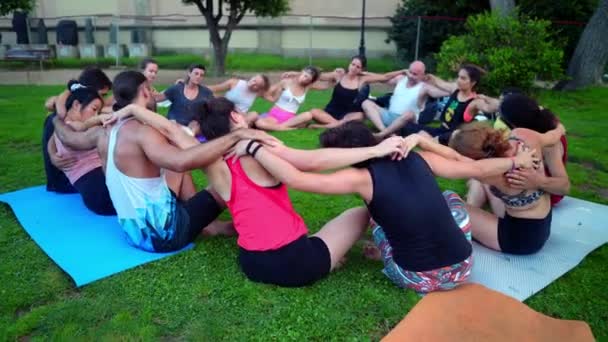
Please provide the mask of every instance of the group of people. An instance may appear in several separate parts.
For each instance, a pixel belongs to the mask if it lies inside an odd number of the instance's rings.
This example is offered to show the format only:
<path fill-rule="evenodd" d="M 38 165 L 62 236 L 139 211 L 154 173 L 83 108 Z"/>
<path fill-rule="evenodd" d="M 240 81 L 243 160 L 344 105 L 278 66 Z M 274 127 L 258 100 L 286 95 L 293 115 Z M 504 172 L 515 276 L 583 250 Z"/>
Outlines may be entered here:
<path fill-rule="evenodd" d="M 471 239 L 504 253 L 531 254 L 541 249 L 550 235 L 551 209 L 570 188 L 565 168 L 566 152 L 565 130 L 555 115 L 525 95 L 512 89 L 498 100 L 475 93 L 483 72 L 474 66 L 462 66 L 454 84 L 426 74 L 423 62 L 415 61 L 406 69 L 379 75 L 365 71 L 365 58 L 352 57 L 347 69 L 324 73 L 313 67 L 287 73 L 273 86 L 265 75 L 257 75 L 248 80 L 232 79 L 215 86 L 202 86 L 205 69 L 201 64 L 191 66 L 186 77 L 160 93 L 153 88 L 159 64 L 146 58 L 140 71 L 123 71 L 111 82 L 101 69 L 87 68 L 62 94 L 47 101 L 47 107 L 54 112 L 44 121 L 43 146 L 48 190 L 63 193 L 79 192 L 88 209 L 99 215 L 116 215 L 130 245 L 151 252 L 167 252 L 181 249 L 202 234 L 213 235 L 238 235 L 239 263 L 244 274 L 253 281 L 286 286 L 309 286 L 340 266 L 346 253 L 371 229 L 374 243 L 368 241 L 364 250 L 367 257 L 384 261 L 383 273 L 398 286 L 422 293 L 450 289 L 468 280 L 473 264 Z M 289 199 L 287 188 L 322 194 L 357 194 L 363 205 L 345 211 L 311 235 Z M 321 148 L 310 150 L 293 149 L 262 130 L 285 130 L 308 126 L 327 129 L 319 137 Z M 309 89 L 326 89 L 333 84 L 332 98 L 325 108 L 296 114 Z M 435 178 L 468 179 L 467 202 L 451 191 L 441 192 Z M 392 94 L 379 98 L 369 97 L 369 84 L 384 81 L 396 85 Z M 259 115 L 250 109 L 257 96 L 276 103 L 268 113 Z M 198 168 L 208 176 L 208 188 L 197 190 L 190 173 Z M 486 122 L 472 122 L 479 114 L 499 113 L 495 129 Z M 167 118 L 156 113 L 156 103 L 169 100 L 171 104 Z M 219 222 L 218 217 L 227 207 L 233 222 Z M 377 133 L 362 121 L 369 117 Z M 439 117 L 439 127 L 425 125 Z M 482 209 L 486 202 L 491 205 L 491 212 Z"/>

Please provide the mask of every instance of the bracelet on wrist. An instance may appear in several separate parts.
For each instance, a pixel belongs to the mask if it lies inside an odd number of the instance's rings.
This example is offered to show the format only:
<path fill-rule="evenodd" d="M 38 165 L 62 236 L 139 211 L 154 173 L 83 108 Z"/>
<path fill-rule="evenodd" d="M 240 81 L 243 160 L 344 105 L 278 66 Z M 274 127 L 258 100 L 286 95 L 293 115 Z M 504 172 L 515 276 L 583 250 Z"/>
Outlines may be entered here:
<path fill-rule="evenodd" d="M 251 155 L 251 149 L 252 145 L 257 141 L 254 140 L 250 140 L 246 147 L 245 152 L 249 155 Z"/>
<path fill-rule="evenodd" d="M 254 159 L 256 154 L 263 146 L 263 144 L 259 143 L 258 144 L 255 148 L 254 148 L 252 153 L 251 155 Z"/>

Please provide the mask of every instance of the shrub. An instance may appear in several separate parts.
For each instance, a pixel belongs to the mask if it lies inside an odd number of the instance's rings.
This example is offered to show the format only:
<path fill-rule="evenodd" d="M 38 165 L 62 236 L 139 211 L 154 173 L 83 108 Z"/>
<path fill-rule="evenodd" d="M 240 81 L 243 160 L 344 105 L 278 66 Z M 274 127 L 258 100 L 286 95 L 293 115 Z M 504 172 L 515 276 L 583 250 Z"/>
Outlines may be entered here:
<path fill-rule="evenodd" d="M 551 80 L 558 79 L 563 73 L 561 64 L 563 53 L 550 38 L 550 34 L 548 30 L 550 23 L 544 20 L 534 20 L 522 15 L 505 17 L 486 13 L 469 17 L 465 25 L 466 33 L 459 36 L 452 36 L 443 43 L 440 51 L 436 56 L 438 63 L 438 73 L 445 77 L 452 77 L 462 63 L 467 62 L 476 64 L 489 72 L 480 83 L 481 90 L 490 94 L 498 94 L 502 88 L 510 86 L 529 91 L 536 79 Z"/>

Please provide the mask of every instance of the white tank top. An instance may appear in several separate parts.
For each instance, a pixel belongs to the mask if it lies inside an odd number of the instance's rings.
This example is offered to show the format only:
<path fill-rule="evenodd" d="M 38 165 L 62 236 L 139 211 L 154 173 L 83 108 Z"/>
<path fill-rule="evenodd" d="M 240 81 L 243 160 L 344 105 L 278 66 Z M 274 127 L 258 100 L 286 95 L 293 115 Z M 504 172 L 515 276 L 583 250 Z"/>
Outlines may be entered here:
<path fill-rule="evenodd" d="M 242 113 L 247 113 L 253 104 L 258 95 L 254 92 L 250 91 L 247 85 L 247 82 L 239 79 L 235 87 L 226 92 L 225 97 L 229 100 L 233 102 L 238 110 Z"/>
<path fill-rule="evenodd" d="M 404 77 L 403 79 L 398 82 L 391 97 L 389 106 L 388 110 L 392 113 L 400 115 L 408 111 L 414 112 L 417 116 L 421 110 L 418 106 L 418 99 L 422 86 L 422 82 L 420 82 L 416 85 L 410 88 L 407 87 L 408 78 Z"/>
<path fill-rule="evenodd" d="M 171 230 L 167 229 L 172 218 L 175 206 L 175 198 L 171 193 L 163 173 L 160 177 L 150 178 L 136 178 L 128 176 L 120 171 L 116 165 L 114 158 L 118 131 L 124 123 L 133 118 L 129 118 L 116 124 L 111 131 L 108 146 L 106 172 L 106 184 L 120 223 L 130 242 L 137 247 L 149 251 L 155 251 L 151 239 L 152 235 L 164 239 L 173 234 Z"/>
<path fill-rule="evenodd" d="M 290 89 L 284 89 L 275 105 L 286 111 L 291 113 L 296 114 L 300 106 L 304 101 L 306 97 L 306 92 L 300 96 L 294 96 Z"/>

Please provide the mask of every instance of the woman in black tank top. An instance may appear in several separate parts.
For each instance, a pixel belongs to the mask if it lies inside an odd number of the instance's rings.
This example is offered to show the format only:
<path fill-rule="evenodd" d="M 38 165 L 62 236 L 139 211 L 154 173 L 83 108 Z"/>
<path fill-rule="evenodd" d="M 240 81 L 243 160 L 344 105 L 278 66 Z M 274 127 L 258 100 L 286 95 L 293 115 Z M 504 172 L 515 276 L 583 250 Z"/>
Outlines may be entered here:
<path fill-rule="evenodd" d="M 373 159 L 361 165 L 327 174 L 308 173 L 300 171 L 265 148 L 250 148 L 250 154 L 276 178 L 289 186 L 302 191 L 330 194 L 357 194 L 361 196 L 375 221 L 383 226 L 380 232 L 377 228 L 374 233 L 384 253 L 385 272 L 397 285 L 410 287 L 421 293 L 451 288 L 467 280 L 471 267 L 471 246 L 466 236 L 468 227 L 463 202 L 450 194 L 442 195 L 433 175 L 451 178 L 478 177 L 489 174 L 500 174 L 510 169 L 514 161 L 505 158 L 473 162 L 467 161 L 455 151 L 418 135 L 414 135 L 402 141 L 403 153 L 418 144 L 430 152 L 410 153 L 404 158 L 394 162 L 391 158 Z M 349 122 L 321 134 L 321 144 L 325 147 L 337 147 L 348 148 L 372 146 L 376 144 L 372 132 L 361 122 Z M 532 153 L 523 153 L 515 158 L 515 164 L 522 166 L 532 165 Z M 240 142 L 236 149 L 239 155 L 246 154 L 245 149 L 247 142 Z M 452 211 L 460 214 L 455 219 Z M 448 207 L 446 196 L 451 203 Z"/>
<path fill-rule="evenodd" d="M 330 74 L 328 81 L 336 83 L 330 101 L 326 106 L 324 110 L 320 109 L 312 109 L 310 112 L 315 123 L 309 125 L 310 128 L 328 128 L 337 126 L 345 122 L 356 120 L 357 121 L 364 120 L 364 115 L 361 106 L 362 102 L 368 98 L 370 92 L 369 83 L 384 82 L 402 73 L 402 70 L 392 72 L 380 75 L 376 74 L 368 74 L 364 72 L 366 65 L 366 58 L 363 56 L 354 56 L 351 60 L 346 73 L 341 68 Z"/>
<path fill-rule="evenodd" d="M 447 82 L 436 77 L 430 74 L 427 75 L 427 82 L 431 85 L 435 87 L 434 94 L 428 94 L 437 97 L 451 96 L 450 97 L 442 112 L 440 117 L 441 125 L 438 127 L 431 127 L 411 122 L 406 125 L 401 131 L 401 135 L 404 136 L 420 132 L 431 137 L 438 137 L 440 144 L 447 145 L 449 138 L 454 130 L 464 123 L 471 122 L 476 114 L 469 112 L 470 103 L 475 100 L 477 87 L 481 78 L 481 70 L 475 66 L 465 65 L 460 68 L 456 82 Z"/>

